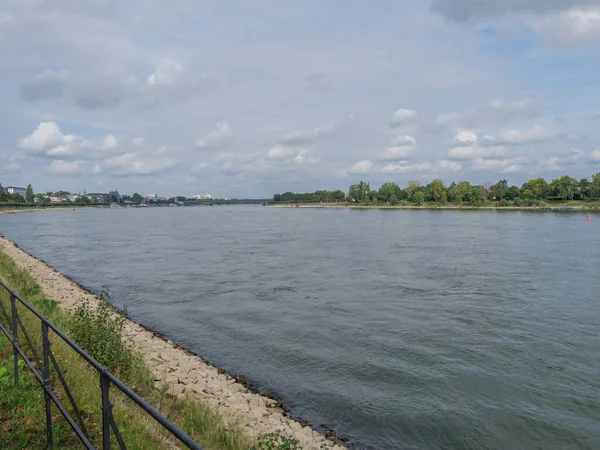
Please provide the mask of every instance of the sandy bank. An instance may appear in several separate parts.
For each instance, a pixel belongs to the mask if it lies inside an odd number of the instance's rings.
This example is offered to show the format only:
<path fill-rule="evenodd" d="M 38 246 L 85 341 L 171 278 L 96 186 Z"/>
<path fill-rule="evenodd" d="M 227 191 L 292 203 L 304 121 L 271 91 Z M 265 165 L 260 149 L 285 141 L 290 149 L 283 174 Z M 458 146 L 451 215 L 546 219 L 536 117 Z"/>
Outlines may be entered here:
<path fill-rule="evenodd" d="M 285 434 L 297 438 L 305 449 L 320 449 L 323 443 L 330 449 L 343 450 L 342 446 L 327 439 L 321 434 L 302 424 L 289 418 L 274 400 L 251 392 L 233 378 L 205 362 L 199 357 L 147 330 L 137 323 L 128 320 L 125 332 L 128 342 L 142 354 L 149 369 L 155 378 L 157 387 L 167 383 L 169 393 L 175 396 L 190 395 L 217 408 L 227 416 L 236 416 L 249 436 L 255 436 L 280 430 Z M 0 235 L 0 249 L 13 259 L 17 265 L 27 270 L 43 290 L 45 296 L 58 302 L 64 308 L 72 310 L 83 301 L 97 302 L 97 298 L 43 262 L 28 254 Z"/>

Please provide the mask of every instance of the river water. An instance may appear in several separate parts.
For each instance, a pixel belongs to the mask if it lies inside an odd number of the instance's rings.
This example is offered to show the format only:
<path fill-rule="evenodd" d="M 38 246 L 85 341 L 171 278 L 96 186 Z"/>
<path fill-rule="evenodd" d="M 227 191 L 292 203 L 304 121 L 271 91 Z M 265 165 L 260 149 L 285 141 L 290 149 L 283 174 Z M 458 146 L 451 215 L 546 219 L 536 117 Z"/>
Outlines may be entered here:
<path fill-rule="evenodd" d="M 128 305 L 131 318 L 162 333 L 232 374 L 242 374 L 262 390 L 275 394 L 297 416 L 318 427 L 326 425 L 350 440 L 350 447 L 374 449 L 600 449 L 600 214 L 587 223 L 583 213 L 272 208 L 243 206 L 219 207 L 47 211 L 0 216 L 0 231 L 23 248 L 94 291 L 108 284 L 116 306 Z"/>

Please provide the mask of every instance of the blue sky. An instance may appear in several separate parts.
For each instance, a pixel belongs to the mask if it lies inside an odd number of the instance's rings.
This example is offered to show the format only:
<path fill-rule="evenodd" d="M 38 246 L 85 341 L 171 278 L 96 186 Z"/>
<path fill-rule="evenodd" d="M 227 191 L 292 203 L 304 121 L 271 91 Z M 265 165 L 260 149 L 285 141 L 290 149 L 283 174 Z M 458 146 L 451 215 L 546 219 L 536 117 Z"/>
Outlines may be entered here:
<path fill-rule="evenodd" d="M 339 1 L 321 2 L 149 0 L 4 0 L 0 6 L 1 105 L 0 110 L 0 184 L 33 186 L 35 190 L 108 191 L 191 195 L 201 193 L 234 197 L 267 197 L 276 192 L 343 188 L 363 178 L 376 186 L 388 180 L 404 185 L 410 180 L 495 182 L 503 177 L 518 185 L 532 177 L 587 176 L 600 170 L 600 4 L 590 0 L 453 0 Z"/>

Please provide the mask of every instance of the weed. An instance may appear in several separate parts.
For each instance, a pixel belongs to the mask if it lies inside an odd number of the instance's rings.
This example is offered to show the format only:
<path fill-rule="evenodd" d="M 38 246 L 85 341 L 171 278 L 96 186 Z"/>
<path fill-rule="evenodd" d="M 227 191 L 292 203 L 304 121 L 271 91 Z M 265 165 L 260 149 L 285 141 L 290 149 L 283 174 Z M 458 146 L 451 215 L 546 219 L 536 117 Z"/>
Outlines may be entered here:
<path fill-rule="evenodd" d="M 76 309 L 69 327 L 73 340 L 77 343 L 102 365 L 118 376 L 127 377 L 131 372 L 136 357 L 130 349 L 126 347 L 123 341 L 123 333 L 126 323 L 127 311 L 115 311 L 109 302 L 110 298 L 108 287 L 103 285 L 97 307 L 92 306 L 89 301 L 83 301 Z"/>

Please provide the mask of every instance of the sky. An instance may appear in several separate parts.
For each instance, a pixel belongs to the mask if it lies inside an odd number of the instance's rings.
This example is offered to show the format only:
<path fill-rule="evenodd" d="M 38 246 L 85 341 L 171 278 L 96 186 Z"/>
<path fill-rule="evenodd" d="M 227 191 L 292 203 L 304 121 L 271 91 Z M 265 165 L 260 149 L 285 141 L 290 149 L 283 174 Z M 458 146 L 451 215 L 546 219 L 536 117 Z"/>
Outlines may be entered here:
<path fill-rule="evenodd" d="M 507 178 L 512 185 L 540 176 L 550 180 L 566 174 L 581 178 L 600 171 L 600 3 L 596 0 L 332 0 L 328 1 L 220 0 L 1 0 L 0 13 L 0 182 L 5 186 L 32 186 L 36 192 L 63 190 L 74 192 L 109 191 L 189 195 L 210 193 L 218 197 L 269 198 L 275 193 L 343 189 L 363 179 L 375 187 L 389 180 L 404 186 L 410 180 L 492 182 Z"/>

